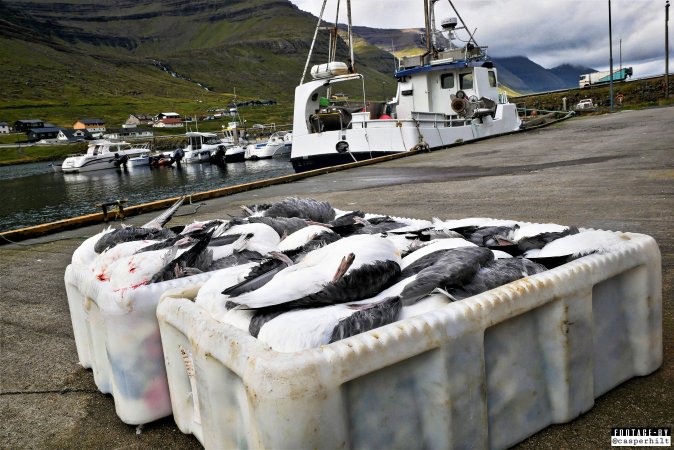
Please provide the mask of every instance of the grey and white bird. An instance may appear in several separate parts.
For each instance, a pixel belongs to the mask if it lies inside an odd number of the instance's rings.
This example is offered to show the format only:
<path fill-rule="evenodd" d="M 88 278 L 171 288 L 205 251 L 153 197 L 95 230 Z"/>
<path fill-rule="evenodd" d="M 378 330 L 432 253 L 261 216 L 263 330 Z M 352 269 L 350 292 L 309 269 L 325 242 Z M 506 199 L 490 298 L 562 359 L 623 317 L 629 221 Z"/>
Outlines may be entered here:
<path fill-rule="evenodd" d="M 135 226 L 123 226 L 122 228 L 114 230 L 101 236 L 95 244 L 94 249 L 95 253 L 100 253 L 106 249 L 111 248 L 120 243 L 136 240 L 161 240 L 175 236 L 174 232 L 163 227 L 172 217 L 184 201 L 184 195 L 168 209 L 161 214 L 145 224 L 139 227 Z"/>
<path fill-rule="evenodd" d="M 318 201 L 310 198 L 304 198 L 290 197 L 281 201 L 271 204 L 262 205 L 242 206 L 245 212 L 250 216 L 280 217 L 293 218 L 300 218 L 321 223 L 328 223 L 334 219 L 336 214 L 334 208 L 327 202 Z"/>
<path fill-rule="evenodd" d="M 533 249 L 525 252 L 524 256 L 545 266 L 550 269 L 584 256 L 596 253 L 600 254 L 612 251 L 621 247 L 632 239 L 625 233 L 597 230 L 585 230 L 578 233 L 565 236 L 551 242 L 540 249 Z"/>
<path fill-rule="evenodd" d="M 397 296 L 380 300 L 374 300 L 370 299 L 315 308 L 291 310 L 271 317 L 258 314 L 253 315 L 248 328 L 249 332 L 272 349 L 281 352 L 296 352 L 325 345 L 374 329 L 393 322 L 398 318 L 401 308 L 401 302 Z"/>
<path fill-rule="evenodd" d="M 260 288 L 231 298 L 231 307 L 254 309 L 273 307 L 282 305 L 286 309 L 302 307 L 311 307 L 353 301 L 371 297 L 387 286 L 400 272 L 400 253 L 391 242 L 378 236 L 358 235 L 342 239 L 310 252 L 299 262 L 278 272 L 270 281 Z"/>

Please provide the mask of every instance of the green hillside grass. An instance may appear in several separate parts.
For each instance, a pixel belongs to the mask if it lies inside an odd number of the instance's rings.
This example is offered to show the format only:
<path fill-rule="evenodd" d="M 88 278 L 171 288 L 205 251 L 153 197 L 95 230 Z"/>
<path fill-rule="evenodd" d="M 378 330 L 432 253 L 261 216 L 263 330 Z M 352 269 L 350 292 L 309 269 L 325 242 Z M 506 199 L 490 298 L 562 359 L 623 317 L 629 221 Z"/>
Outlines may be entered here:
<path fill-rule="evenodd" d="M 82 15 L 77 0 L 70 0 L 56 6 L 41 0 L 27 1 L 23 0 L 0 4 L 0 12 L 15 23 L 7 30 L 0 19 L 0 74 L 4 84 L 0 104 L 0 121 L 13 122 L 18 119 L 39 118 L 59 126 L 70 127 L 76 120 L 86 117 L 102 118 L 110 126 L 120 126 L 130 113 L 155 114 L 162 111 L 175 111 L 187 116 L 207 115 L 209 109 L 224 108 L 236 97 L 237 101 L 273 99 L 279 103 L 276 107 L 257 108 L 246 113 L 245 119 L 251 123 L 263 122 L 290 123 L 294 90 L 301 77 L 315 22 L 313 17 L 294 8 L 289 2 L 267 0 L 227 3 L 198 0 L 177 5 L 169 2 L 140 1 L 122 10 L 106 4 L 87 4 L 87 13 Z M 359 68 L 366 76 L 369 98 L 380 99 L 393 95 L 395 81 L 390 74 L 381 74 L 381 61 L 389 55 L 364 43 L 357 48 Z M 153 65 L 151 60 L 159 60 L 180 74 L 213 88 L 212 93 L 192 82 L 173 77 Z M 322 39 L 323 44 L 317 46 L 314 62 L 324 62 L 326 39 Z M 167 14 L 168 6 L 186 10 L 185 14 Z M 46 20 L 52 21 L 49 26 L 39 25 Z M 341 46 L 341 56 L 346 56 L 345 46 Z"/>
<path fill-rule="evenodd" d="M 86 152 L 86 144 L 81 143 L 71 144 L 36 146 L 23 146 L 8 148 L 0 148 L 0 166 L 32 162 L 61 160 L 67 156 L 73 154 L 80 154 Z"/>
<path fill-rule="evenodd" d="M 317 18 L 298 9 L 286 0 L 257 0 L 218 2 L 210 0 L 193 0 L 189 2 L 174 2 L 167 0 L 140 0 L 120 6 L 115 2 L 92 2 L 81 0 L 61 0 L 58 4 L 47 0 L 12 0 L 0 2 L 0 76 L 3 84 L 0 99 L 0 121 L 13 122 L 18 119 L 39 118 L 59 126 L 70 127 L 80 118 L 102 118 L 108 127 L 119 127 L 131 113 L 156 114 L 163 111 L 175 111 L 186 116 L 209 115 L 209 110 L 226 107 L 235 100 L 274 99 L 279 103 L 273 107 L 241 108 L 240 112 L 248 123 L 290 123 L 292 118 L 294 90 L 301 77 Z M 388 52 L 372 44 L 372 38 L 382 33 L 370 30 L 370 39 L 355 38 L 356 69 L 365 75 L 367 101 L 382 101 L 395 95 L 394 60 Z M 173 77 L 153 65 L 153 59 L 168 65 L 179 74 L 212 87 L 213 91 L 206 91 L 193 82 Z M 327 34 L 323 31 L 318 42 L 312 64 L 326 61 Z M 219 130 L 226 121 L 200 122 L 200 130 Z M 346 46 L 341 42 L 338 51 L 338 59 L 345 61 L 348 57 Z M 360 96 L 359 88 L 352 92 L 344 89 L 352 99 Z M 403 35 L 410 43 L 415 40 L 413 30 Z M 401 34 L 395 30 L 387 30 L 394 35 Z"/>

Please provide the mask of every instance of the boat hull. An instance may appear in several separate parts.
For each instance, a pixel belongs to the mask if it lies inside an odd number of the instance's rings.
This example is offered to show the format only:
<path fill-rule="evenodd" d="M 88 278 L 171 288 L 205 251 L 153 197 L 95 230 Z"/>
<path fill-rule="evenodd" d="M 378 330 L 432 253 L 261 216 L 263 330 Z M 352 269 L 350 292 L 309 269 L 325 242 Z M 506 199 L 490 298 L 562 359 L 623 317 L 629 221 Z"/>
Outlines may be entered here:
<path fill-rule="evenodd" d="M 225 157 L 225 162 L 227 163 L 244 162 L 245 160 L 245 155 L 244 151 L 239 153 L 231 154 L 226 154 Z"/>
<path fill-rule="evenodd" d="M 373 158 L 395 154 L 400 152 L 387 152 L 386 151 L 369 153 L 362 152 L 336 153 L 317 155 L 310 157 L 291 158 L 291 162 L 296 173 L 340 165 L 368 160 Z"/>
<path fill-rule="evenodd" d="M 300 135 L 295 134 L 292 146 L 291 160 L 296 171 L 300 172 L 340 164 L 370 159 L 391 154 L 407 152 L 416 148 L 438 149 L 462 142 L 510 133 L 519 130 L 520 123 L 514 104 L 500 105 L 494 118 L 486 117 L 479 121 L 462 120 L 460 125 L 443 120 L 432 121 L 398 120 L 373 120 L 354 124 L 353 128 Z"/>
<path fill-rule="evenodd" d="M 83 163 L 71 166 L 67 166 L 67 162 L 66 160 L 62 166 L 62 173 L 77 173 L 95 171 L 99 170 L 114 169 L 118 168 L 114 164 L 114 157 L 107 157 L 105 158 L 99 158 L 94 160 L 90 160 Z"/>
<path fill-rule="evenodd" d="M 120 151 L 110 152 L 104 155 L 92 156 L 88 155 L 76 156 L 66 158 L 61 165 L 61 171 L 64 173 L 78 173 L 112 169 L 117 169 L 122 165 L 126 166 L 131 159 L 138 157 L 147 151 L 146 149 L 128 149 Z M 122 163 L 115 159 L 115 154 L 122 157 L 128 157 L 127 161 Z"/>

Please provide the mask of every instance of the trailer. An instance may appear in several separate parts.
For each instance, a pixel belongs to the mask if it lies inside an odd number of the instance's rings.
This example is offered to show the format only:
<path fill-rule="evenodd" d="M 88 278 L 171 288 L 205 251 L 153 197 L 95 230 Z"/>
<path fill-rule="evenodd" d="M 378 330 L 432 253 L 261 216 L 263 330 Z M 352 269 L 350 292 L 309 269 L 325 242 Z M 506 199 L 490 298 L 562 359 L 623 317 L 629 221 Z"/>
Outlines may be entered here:
<path fill-rule="evenodd" d="M 611 71 L 601 71 L 592 73 L 580 75 L 579 86 L 581 88 L 589 87 L 593 85 L 609 83 L 611 80 Z M 624 81 L 633 75 L 633 69 L 630 67 L 620 69 L 613 71 L 613 81 Z"/>

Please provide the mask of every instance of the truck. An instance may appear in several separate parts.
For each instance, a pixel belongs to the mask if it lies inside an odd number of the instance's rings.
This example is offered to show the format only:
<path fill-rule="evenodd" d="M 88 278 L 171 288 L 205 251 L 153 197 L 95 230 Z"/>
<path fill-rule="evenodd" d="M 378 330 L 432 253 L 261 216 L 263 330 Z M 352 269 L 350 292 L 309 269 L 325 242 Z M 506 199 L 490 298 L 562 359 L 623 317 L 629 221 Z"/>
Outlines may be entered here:
<path fill-rule="evenodd" d="M 592 99 L 583 99 L 576 105 L 575 109 L 578 110 L 589 109 L 593 109 L 596 107 L 595 106 Z"/>
<path fill-rule="evenodd" d="M 580 75 L 579 86 L 581 88 L 588 88 L 593 85 L 609 83 L 611 80 L 611 71 L 601 71 L 592 73 Z M 633 69 L 630 67 L 618 69 L 613 71 L 613 81 L 624 81 L 633 75 Z"/>

